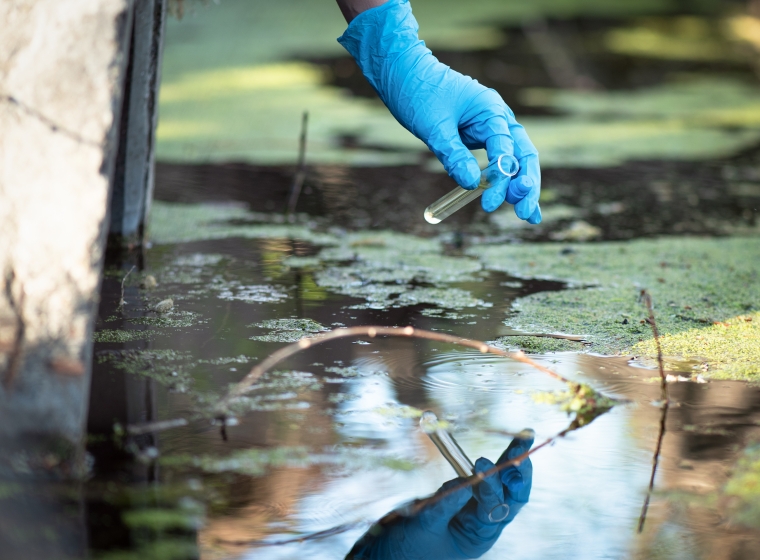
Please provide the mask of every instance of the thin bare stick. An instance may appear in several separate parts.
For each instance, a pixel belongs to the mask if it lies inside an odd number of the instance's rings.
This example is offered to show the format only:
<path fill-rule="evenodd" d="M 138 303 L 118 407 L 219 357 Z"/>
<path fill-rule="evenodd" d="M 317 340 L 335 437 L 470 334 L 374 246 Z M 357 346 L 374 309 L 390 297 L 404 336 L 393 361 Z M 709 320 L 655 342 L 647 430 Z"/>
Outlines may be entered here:
<path fill-rule="evenodd" d="M 133 265 L 131 269 L 128 272 L 123 278 L 121 282 L 121 294 L 120 298 L 119 307 L 123 307 L 126 303 L 125 298 L 124 300 L 125 294 L 125 282 L 127 278 L 132 272 L 135 269 L 136 265 Z"/>
<path fill-rule="evenodd" d="M 411 326 L 403 327 L 358 326 L 334 330 L 322 335 L 310 338 L 303 338 L 297 342 L 280 348 L 254 367 L 242 380 L 230 389 L 228 393 L 218 404 L 221 414 L 224 415 L 224 410 L 231 400 L 241 396 L 254 384 L 258 381 L 263 374 L 282 361 L 310 347 L 340 338 L 367 336 L 371 338 L 378 336 L 390 336 L 412 338 L 420 338 L 468 347 L 478 350 L 483 353 L 489 353 L 509 358 L 528 365 L 562 382 L 570 383 L 569 380 L 529 358 L 522 351 L 512 352 L 506 351 L 489 345 L 484 342 L 441 333 L 417 329 Z"/>
<path fill-rule="evenodd" d="M 268 541 L 256 539 L 252 540 L 239 539 L 231 540 L 220 538 L 215 539 L 215 543 L 235 546 L 258 547 L 279 546 L 321 539 L 336 535 L 350 530 L 363 525 L 370 525 L 371 522 L 363 520 L 334 526 L 328 529 L 291 538 L 273 541 Z"/>
<path fill-rule="evenodd" d="M 549 333 L 509 333 L 500 336 L 508 337 L 528 337 L 551 338 L 570 341 L 574 342 L 585 343 L 586 341 L 582 336 L 574 335 L 551 334 Z"/>
<path fill-rule="evenodd" d="M 299 153 L 297 171 L 291 188 L 287 210 L 287 216 L 294 214 L 306 175 L 306 169 L 305 165 L 308 121 L 308 111 L 304 111 L 302 118 L 302 123 L 299 144 Z"/>
<path fill-rule="evenodd" d="M 648 317 L 647 321 L 651 326 L 657 350 L 657 355 L 658 365 L 661 381 L 661 397 L 662 407 L 660 419 L 659 432 L 655 450 L 653 457 L 653 464 L 647 494 L 644 502 L 639 520 L 638 529 L 638 533 L 642 533 L 644 526 L 653 489 L 661 451 L 665 433 L 667 416 L 670 402 L 668 390 L 667 379 L 664 368 L 663 355 L 660 340 L 653 308 L 651 296 L 646 290 L 642 290 L 641 297 L 648 311 Z"/>

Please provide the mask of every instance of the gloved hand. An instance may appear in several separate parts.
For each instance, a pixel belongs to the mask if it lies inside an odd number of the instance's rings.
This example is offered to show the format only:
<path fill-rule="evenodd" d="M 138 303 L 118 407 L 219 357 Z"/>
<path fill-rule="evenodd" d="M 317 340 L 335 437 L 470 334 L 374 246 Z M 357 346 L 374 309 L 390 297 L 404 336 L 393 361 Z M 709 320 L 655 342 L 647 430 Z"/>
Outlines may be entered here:
<path fill-rule="evenodd" d="M 465 479 L 457 478 L 444 483 L 431 499 L 429 504 L 414 515 L 390 515 L 390 521 L 382 521 L 372 527 L 355 545 L 346 558 L 358 560 L 456 560 L 480 557 L 488 551 L 498 539 L 504 527 L 512 521 L 529 499 L 532 483 L 532 465 L 529 457 L 518 466 L 510 466 L 487 477 L 476 485 L 463 485 Z M 525 439 L 515 438 L 499 459 L 497 465 L 525 453 L 533 445 L 533 437 Z M 495 466 L 488 459 L 480 458 L 475 465 L 476 473 L 482 473 Z M 503 517 L 504 511 L 502 504 L 509 506 L 509 513 L 502 520 L 494 521 L 488 515 L 493 512 L 496 519 Z"/>
<path fill-rule="evenodd" d="M 356 60 L 364 75 L 397 120 L 428 146 L 443 164 L 450 176 L 463 188 L 474 189 L 479 183 L 480 171 L 476 160 L 468 149 L 486 149 L 491 162 L 503 154 L 514 155 L 520 163 L 519 173 L 511 179 L 506 177 L 483 193 L 481 203 L 485 211 L 492 212 L 506 200 L 514 205 L 517 216 L 533 224 L 541 223 L 541 213 L 538 202 L 540 191 L 540 171 L 537 152 L 522 126 L 517 123 L 513 113 L 496 92 L 440 63 L 418 37 L 418 25 L 412 13 L 408 0 L 390 0 L 385 4 L 360 13 L 350 24 L 347 30 L 338 40 Z"/>

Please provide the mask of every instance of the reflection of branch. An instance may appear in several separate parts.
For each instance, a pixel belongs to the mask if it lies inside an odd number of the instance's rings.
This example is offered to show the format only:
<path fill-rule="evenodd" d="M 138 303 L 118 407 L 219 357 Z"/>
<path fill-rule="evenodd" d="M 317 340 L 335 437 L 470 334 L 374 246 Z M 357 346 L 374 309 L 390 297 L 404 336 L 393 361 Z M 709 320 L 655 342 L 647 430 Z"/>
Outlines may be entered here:
<path fill-rule="evenodd" d="M 11 387 L 20 369 L 23 360 L 23 356 L 26 325 L 23 316 L 23 307 L 25 295 L 22 287 L 20 290 L 20 295 L 17 302 L 13 296 L 12 285 L 15 278 L 13 271 L 10 271 L 6 276 L 6 297 L 9 305 L 16 317 L 16 335 L 11 349 L 7 367 L 3 379 L 3 383 L 7 390 Z"/>
<path fill-rule="evenodd" d="M 509 352 L 489 345 L 481 341 L 463 338 L 436 332 L 417 329 L 410 326 L 404 327 L 358 326 L 330 331 L 323 335 L 311 338 L 303 338 L 297 342 L 286 346 L 276 351 L 254 367 L 241 381 L 231 388 L 229 392 L 217 405 L 220 413 L 224 416 L 224 408 L 233 399 L 242 395 L 267 371 L 282 361 L 312 346 L 339 338 L 366 336 L 373 338 L 377 335 L 428 339 L 473 348 L 483 353 L 489 353 L 509 358 L 531 366 L 536 369 L 560 381 L 571 384 L 569 380 L 529 358 L 522 352 Z"/>
<path fill-rule="evenodd" d="M 669 398 L 667 380 L 664 369 L 663 356 L 660 340 L 653 309 L 651 296 L 646 290 L 642 290 L 641 297 L 648 311 L 648 316 L 647 321 L 651 326 L 657 350 L 657 357 L 658 365 L 661 381 L 661 397 L 662 407 L 659 431 L 656 447 L 653 458 L 653 463 L 648 490 L 642 509 L 639 520 L 638 533 L 642 533 L 653 488 L 661 450 L 666 428 L 666 423 L 669 406 Z"/>

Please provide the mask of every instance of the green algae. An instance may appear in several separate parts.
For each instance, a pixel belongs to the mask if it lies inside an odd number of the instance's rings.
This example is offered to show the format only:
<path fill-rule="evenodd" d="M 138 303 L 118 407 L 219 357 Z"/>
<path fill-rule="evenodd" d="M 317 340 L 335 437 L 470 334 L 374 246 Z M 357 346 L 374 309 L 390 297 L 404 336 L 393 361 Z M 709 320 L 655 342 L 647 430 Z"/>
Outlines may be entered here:
<path fill-rule="evenodd" d="M 708 372 L 713 378 L 741 379 L 757 381 L 760 377 L 760 312 L 749 315 L 743 315 L 701 328 L 691 329 L 683 332 L 661 336 L 660 341 L 663 353 L 667 356 L 676 356 L 683 361 L 690 361 L 709 366 Z M 648 356 L 657 355 L 654 340 L 638 343 L 634 348 L 635 351 Z"/>
<path fill-rule="evenodd" d="M 248 449 L 234 452 L 226 457 L 207 455 L 172 455 L 161 457 L 158 462 L 163 466 L 173 468 L 193 469 L 208 473 L 235 473 L 255 477 L 261 476 L 276 468 L 304 468 L 316 465 L 358 469 L 370 466 L 379 466 L 395 470 L 408 471 L 417 468 L 418 464 L 405 458 L 386 454 L 375 450 L 338 447 L 333 448 L 330 454 L 322 454 L 301 446 L 286 447 L 284 446 L 271 449 Z"/>
<path fill-rule="evenodd" d="M 163 385 L 176 392 L 183 393 L 188 392 L 192 386 L 194 380 L 190 370 L 196 365 L 192 362 L 191 353 L 172 350 L 125 350 L 101 355 L 98 359 L 99 363 L 110 363 L 112 367 L 130 374 L 149 378 Z"/>
<path fill-rule="evenodd" d="M 503 336 L 490 343 L 498 348 L 509 349 L 519 349 L 529 353 L 548 353 L 578 351 L 583 348 L 582 344 L 571 340 L 547 337 L 515 336 Z"/>
<path fill-rule="evenodd" d="M 304 57 L 347 55 L 335 40 L 345 29 L 345 22 L 333 4 L 314 2 L 247 2 L 233 0 L 199 11 L 180 22 L 168 23 L 157 133 L 157 158 L 166 161 L 249 161 L 284 164 L 295 162 L 301 111 L 309 107 L 309 162 L 322 164 L 385 165 L 414 164 L 425 146 L 394 120 L 391 114 L 377 101 L 347 94 L 339 88 L 326 85 L 325 70 L 314 64 L 291 61 L 297 55 Z M 654 120 L 640 127 L 628 122 L 603 123 L 561 118 L 525 119 L 525 126 L 542 155 L 542 165 L 551 166 L 572 160 L 597 165 L 622 158 L 641 157 L 644 153 L 672 155 L 685 153 L 702 154 L 712 148 L 725 151 L 745 145 L 750 136 L 733 134 L 711 126 L 674 131 Z M 421 26 L 421 36 L 433 48 L 455 49 L 496 48 L 508 39 L 500 28 L 507 23 L 518 24 L 548 15 L 567 17 L 585 14 L 657 14 L 672 7 L 658 0 L 606 2 L 602 0 L 550 0 L 526 3 L 483 0 L 475 3 L 435 0 L 414 0 L 414 10 Z M 343 133 L 362 139 L 362 145 L 388 146 L 397 150 L 346 149 L 334 140 Z M 624 43 L 626 30 L 620 30 L 608 42 L 608 48 L 619 48 Z M 708 52 L 717 52 L 702 40 L 689 42 Z"/>
<path fill-rule="evenodd" d="M 576 289 L 534 294 L 516 301 L 506 324 L 522 332 L 539 332 L 581 335 L 591 343 L 589 351 L 605 354 L 635 353 L 636 344 L 652 339 L 651 327 L 645 322 L 646 313 L 639 299 L 640 291 L 645 288 L 652 294 L 659 331 L 664 336 L 710 328 L 715 321 L 723 321 L 758 310 L 760 298 L 760 243 L 754 238 L 697 239 L 693 238 L 669 238 L 621 243 L 603 243 L 580 245 L 534 244 L 472 247 L 468 252 L 481 258 L 487 269 L 502 271 L 517 277 L 553 279 L 571 283 Z M 729 366 L 708 361 L 710 375 L 731 375 Z M 534 349 L 540 352 L 555 344 L 551 339 L 536 339 Z M 725 344 L 731 344 L 731 337 L 722 339 Z M 731 356 L 730 348 L 725 348 L 724 355 Z"/>
<path fill-rule="evenodd" d="M 183 508 L 179 509 L 161 508 L 153 508 L 137 509 L 125 511 L 122 515 L 122 519 L 127 527 L 133 528 L 144 528 L 154 532 L 160 532 L 173 529 L 183 529 L 190 530 L 197 529 L 202 525 L 203 509 L 199 507 L 197 508 Z"/>
<path fill-rule="evenodd" d="M 132 549 L 112 551 L 94 556 L 98 560 L 184 560 L 198 557 L 198 549 L 197 544 L 194 538 L 185 538 L 166 535 L 162 535 L 158 540 L 146 543 L 136 543 Z"/>
<path fill-rule="evenodd" d="M 295 342 L 305 337 L 309 337 L 330 329 L 313 320 L 309 319 L 280 319 L 266 320 L 262 322 L 249 325 L 247 326 L 272 330 L 269 334 L 249 337 L 250 340 L 269 342 Z"/>
<path fill-rule="evenodd" d="M 269 285 L 245 285 L 238 281 L 224 281 L 216 277 L 215 280 L 209 287 L 213 290 L 217 291 L 217 298 L 229 301 L 242 301 L 248 303 L 278 303 L 286 299 L 287 295 L 273 286 Z"/>
<path fill-rule="evenodd" d="M 375 375 L 388 375 L 387 371 L 383 370 L 371 370 L 354 366 L 330 366 L 323 369 L 328 373 L 332 373 L 340 376 L 344 378 L 350 378 L 365 377 Z"/>
<path fill-rule="evenodd" d="M 126 320 L 132 324 L 147 325 L 159 328 L 185 328 L 208 322 L 208 320 L 203 318 L 197 313 L 186 311 L 170 311 L 154 317 L 130 317 Z"/>
<path fill-rule="evenodd" d="M 410 235 L 384 231 L 351 233 L 341 238 L 338 246 L 325 248 L 315 257 L 324 263 L 320 269 L 313 272 L 316 285 L 336 293 L 366 300 L 350 307 L 354 309 L 384 309 L 427 304 L 442 308 L 458 310 L 470 307 L 488 308 L 491 304 L 475 297 L 468 291 L 450 286 L 451 283 L 480 280 L 473 275 L 481 271 L 482 265 L 478 260 L 467 257 L 452 257 L 443 255 L 443 246 L 440 240 L 422 238 Z"/>
<path fill-rule="evenodd" d="M 108 329 L 102 329 L 93 333 L 93 341 L 99 343 L 124 343 L 142 340 L 149 340 L 157 334 L 153 331 L 149 330 L 130 330 Z"/>
<path fill-rule="evenodd" d="M 760 527 L 760 445 L 756 443 L 747 447 L 737 462 L 730 477 L 723 490 L 724 495 L 732 499 L 732 516 L 739 522 L 752 527 Z"/>
<path fill-rule="evenodd" d="M 151 241 L 160 244 L 231 238 L 236 237 L 251 239 L 265 238 L 304 239 L 315 245 L 334 244 L 336 238 L 327 234 L 317 234 L 309 224 L 282 224 L 282 217 L 271 216 L 252 212 L 240 205 L 222 204 L 189 204 L 155 201 L 152 206 L 149 230 Z"/>

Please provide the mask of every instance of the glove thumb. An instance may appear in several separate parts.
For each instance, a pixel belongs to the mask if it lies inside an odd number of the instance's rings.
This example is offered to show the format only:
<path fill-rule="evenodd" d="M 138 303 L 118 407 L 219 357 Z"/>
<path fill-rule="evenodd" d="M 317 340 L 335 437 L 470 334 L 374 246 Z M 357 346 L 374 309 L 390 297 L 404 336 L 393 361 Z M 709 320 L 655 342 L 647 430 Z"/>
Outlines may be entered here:
<path fill-rule="evenodd" d="M 481 172 L 476 159 L 463 143 L 455 126 L 451 125 L 444 125 L 437 128 L 435 132 L 431 134 L 427 141 L 428 146 L 439 159 L 450 176 L 462 187 L 469 190 L 475 189 L 480 181 Z"/>

